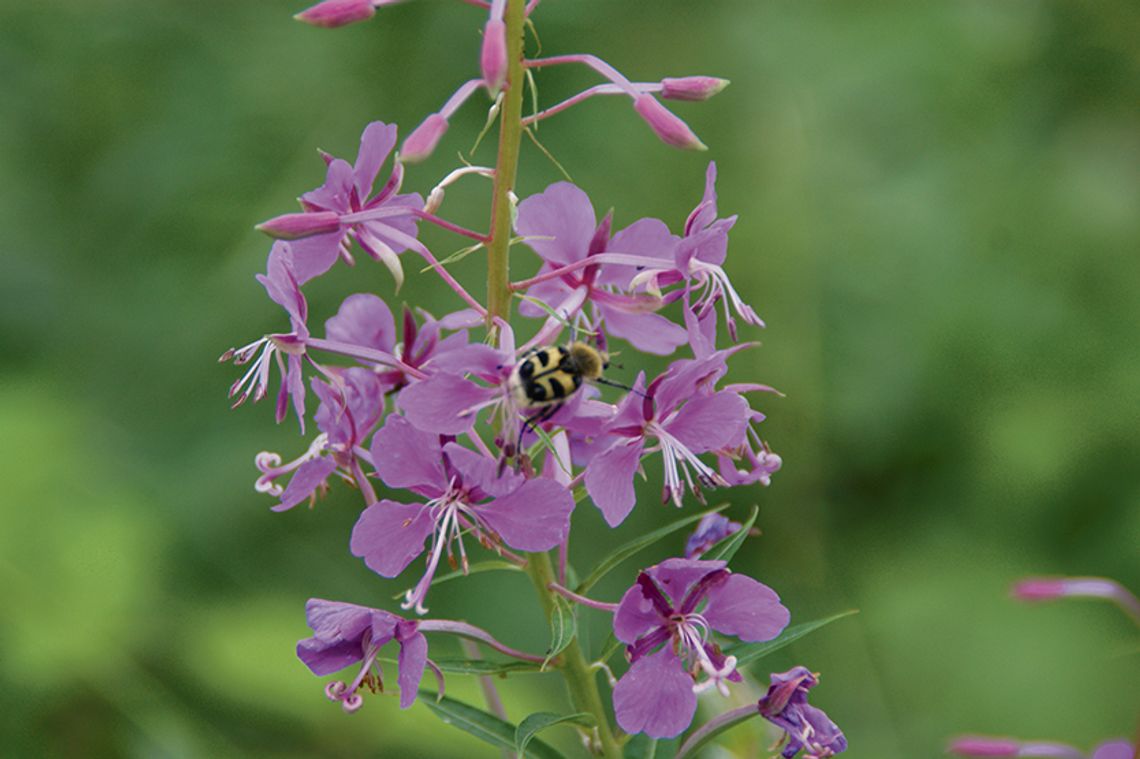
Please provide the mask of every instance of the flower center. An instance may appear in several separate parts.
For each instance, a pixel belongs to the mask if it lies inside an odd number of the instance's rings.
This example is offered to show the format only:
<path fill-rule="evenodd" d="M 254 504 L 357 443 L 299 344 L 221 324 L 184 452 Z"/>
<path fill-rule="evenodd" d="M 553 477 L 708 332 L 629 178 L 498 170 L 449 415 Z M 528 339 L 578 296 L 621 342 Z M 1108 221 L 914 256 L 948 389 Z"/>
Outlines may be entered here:
<path fill-rule="evenodd" d="M 675 613 L 668 618 L 673 640 L 679 655 L 695 678 L 703 671 L 708 678 L 703 681 L 694 683 L 693 688 L 694 692 L 699 693 L 714 687 L 724 696 L 729 696 L 727 681 L 735 670 L 736 656 L 725 657 L 719 665 L 713 659 L 708 644 L 710 625 L 702 614 L 691 612 L 687 614 Z"/>

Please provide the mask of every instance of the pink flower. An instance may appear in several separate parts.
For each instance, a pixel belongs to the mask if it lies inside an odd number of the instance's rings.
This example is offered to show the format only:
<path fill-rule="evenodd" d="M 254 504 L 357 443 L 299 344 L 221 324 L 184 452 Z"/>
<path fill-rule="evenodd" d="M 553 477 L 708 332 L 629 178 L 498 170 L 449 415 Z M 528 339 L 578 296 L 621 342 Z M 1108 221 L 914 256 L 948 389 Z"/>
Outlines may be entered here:
<path fill-rule="evenodd" d="M 614 616 L 613 627 L 616 638 L 626 644 L 631 666 L 613 689 L 614 713 L 621 728 L 630 733 L 644 732 L 654 738 L 674 737 L 688 727 L 696 711 L 697 693 L 713 687 L 727 696 L 727 682 L 742 680 L 735 670 L 736 658 L 724 655 L 709 635 L 714 631 L 752 642 L 774 639 L 787 625 L 791 616 L 772 589 L 746 576 L 730 573 L 724 561 L 669 559 L 640 573 L 635 584 L 624 594 Z"/>
<path fill-rule="evenodd" d="M 403 176 L 402 164 L 396 163 L 383 187 L 373 196 L 373 186 L 376 178 L 397 140 L 397 127 L 377 121 L 368 125 L 362 133 L 359 152 L 354 166 L 343 160 L 327 156 L 327 175 L 324 185 L 300 196 L 303 214 L 289 214 L 265 221 L 258 228 L 270 235 L 293 238 L 293 266 L 298 283 L 302 284 L 328 271 L 339 256 L 352 263 L 349 247 L 354 239 L 365 252 L 388 267 L 399 284 L 404 278 L 398 255 L 412 245 L 418 233 L 415 212 L 422 210 L 423 200 L 419 193 L 399 194 Z"/>

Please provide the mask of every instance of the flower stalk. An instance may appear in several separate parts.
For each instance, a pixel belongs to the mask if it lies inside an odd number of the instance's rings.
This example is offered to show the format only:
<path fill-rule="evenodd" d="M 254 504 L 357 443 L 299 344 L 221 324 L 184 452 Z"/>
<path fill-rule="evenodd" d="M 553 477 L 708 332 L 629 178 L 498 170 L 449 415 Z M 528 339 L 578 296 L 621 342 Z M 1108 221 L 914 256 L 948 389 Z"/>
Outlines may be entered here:
<path fill-rule="evenodd" d="M 590 713 L 595 717 L 602 756 L 608 759 L 621 759 L 622 752 L 611 727 L 597 687 L 596 672 L 587 662 L 576 637 L 560 655 L 560 669 L 569 691 L 572 703 L 577 710 Z M 556 604 L 555 593 L 550 586 L 557 584 L 553 564 L 548 553 L 530 553 L 526 570 L 534 586 L 547 620 L 551 618 Z"/>
<path fill-rule="evenodd" d="M 505 16 L 507 44 L 507 74 L 502 96 L 499 146 L 493 190 L 491 231 L 488 246 L 488 277 L 487 324 L 491 326 L 495 317 L 508 319 L 511 294 L 509 286 L 509 248 L 511 236 L 512 196 L 515 187 L 523 127 L 522 120 L 523 90 L 523 55 L 525 12 L 525 0 L 508 0 Z"/>

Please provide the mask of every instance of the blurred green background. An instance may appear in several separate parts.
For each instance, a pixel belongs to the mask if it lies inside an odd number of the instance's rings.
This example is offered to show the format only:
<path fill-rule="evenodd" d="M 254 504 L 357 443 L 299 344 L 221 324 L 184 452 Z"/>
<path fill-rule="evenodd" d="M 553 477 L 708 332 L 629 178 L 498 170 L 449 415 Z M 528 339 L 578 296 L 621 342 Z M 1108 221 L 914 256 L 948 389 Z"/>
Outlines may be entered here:
<path fill-rule="evenodd" d="M 721 211 L 739 214 L 727 269 L 770 326 L 734 375 L 775 384 L 788 397 L 764 401 L 766 437 L 786 461 L 769 490 L 732 493 L 737 518 L 760 502 L 763 536 L 750 543 L 740 565 L 778 590 L 799 622 L 851 607 L 862 611 L 763 662 L 771 670 L 802 663 L 824 674 L 812 698 L 848 732 L 852 759 L 940 756 L 948 736 L 966 730 L 1058 739 L 1081 745 L 1135 732 L 1140 680 L 1136 630 L 1114 608 L 1085 602 L 1028 607 L 1007 599 L 1007 585 L 1026 573 L 1105 574 L 1140 590 L 1140 343 L 1140 111 L 1140 12 L 1134 2 L 886 2 L 814 3 L 545 0 L 535 17 L 545 53 L 594 51 L 637 80 L 701 72 L 734 81 L 712 102 L 675 107 L 711 148 L 706 157 L 661 146 L 621 99 L 594 100 L 541 127 L 540 139 L 619 226 L 650 214 L 678 229 L 701 193 L 706 158 L 719 162 Z M 230 412 L 225 394 L 236 369 L 214 363 L 221 350 L 283 327 L 283 315 L 255 282 L 269 245 L 251 225 L 294 208 L 293 197 L 323 181 L 317 146 L 351 159 L 364 123 L 377 118 L 411 128 L 476 69 L 482 13 L 458 2 L 419 0 L 383 10 L 371 23 L 325 32 L 290 20 L 304 2 L 7 0 L 0 5 L 0 482 L 0 755 L 176 757 L 496 757 L 498 752 L 435 720 L 421 704 L 402 715 L 392 697 L 371 698 L 354 718 L 343 715 L 292 653 L 310 595 L 385 606 L 404 584 L 377 578 L 347 552 L 358 501 L 343 487 L 315 507 L 276 515 L 252 488 L 257 450 L 296 456 L 308 445 L 291 422 L 275 428 L 268 402 Z M 484 624 L 518 647 L 542 649 L 547 635 L 522 576 L 481 575 L 434 592 L 432 611 Z M 425 274 L 394 296 L 388 273 L 365 259 L 307 287 L 315 326 L 333 313 L 344 293 L 367 290 L 445 311 L 453 306 Z M 645 506 L 616 534 L 588 506 L 577 511 L 574 561 L 581 567 L 636 533 L 676 517 L 648 487 Z M 468 151 L 486 113 L 483 101 L 464 108 L 435 157 L 409 170 L 406 189 L 425 191 Z M 534 675 L 505 683 L 510 716 L 565 707 L 554 680 Z M 444 210 L 459 222 L 484 227 L 486 185 L 474 182 L 450 192 Z M 584 69 L 542 71 L 539 95 L 547 105 L 597 80 Z M 538 151 L 525 144 L 519 192 L 537 192 L 560 175 Z M 442 256 L 464 243 L 430 231 L 425 238 Z M 595 595 L 614 600 L 629 572 L 613 574 Z M 478 256 L 456 269 L 478 291 Z M 605 632 L 601 618 L 587 611 L 595 646 Z M 476 697 L 472 684 L 450 678 L 453 693 Z M 756 738 L 759 724 L 732 733 L 738 743 Z M 567 729 L 549 737 L 563 747 L 575 742 Z M 640 563 L 680 548 L 680 537 Z M 474 156 L 492 162 L 493 139 Z"/>

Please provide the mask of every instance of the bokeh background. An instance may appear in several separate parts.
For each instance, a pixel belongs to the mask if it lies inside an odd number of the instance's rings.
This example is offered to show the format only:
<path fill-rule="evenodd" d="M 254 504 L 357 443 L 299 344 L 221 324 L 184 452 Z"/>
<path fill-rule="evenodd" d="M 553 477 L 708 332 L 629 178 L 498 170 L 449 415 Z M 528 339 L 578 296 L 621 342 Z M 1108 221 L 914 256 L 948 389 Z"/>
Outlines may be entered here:
<path fill-rule="evenodd" d="M 1140 343 L 1140 53 L 1140 10 L 1130 2 L 880 2 L 816 3 L 546 0 L 535 17 L 545 52 L 595 51 L 636 80 L 700 72 L 734 81 L 712 102 L 675 108 L 712 148 L 703 156 L 661 146 L 621 99 L 595 100 L 541 127 L 539 138 L 618 225 L 653 214 L 677 229 L 700 195 L 706 159 L 719 162 L 721 210 L 738 214 L 728 271 L 768 323 L 761 348 L 738 361 L 735 376 L 772 383 L 788 396 L 765 401 L 765 435 L 787 463 L 769 489 L 731 494 L 738 518 L 759 502 L 763 536 L 749 543 L 740 565 L 777 589 L 800 622 L 852 607 L 862 610 L 765 661 L 771 670 L 803 663 L 824 674 L 813 698 L 847 731 L 852 759 L 940 756 L 948 736 L 968 730 L 1063 740 L 1082 746 L 1137 731 L 1140 671 L 1136 631 L 1115 608 L 1086 602 L 1027 607 L 1007 598 L 1008 584 L 1026 573 L 1105 574 L 1140 589 Z M 0 578 L 0 755 L 19 757 L 498 757 L 498 752 L 439 722 L 421 705 L 401 715 L 393 698 L 370 698 L 361 714 L 346 718 L 292 653 L 310 595 L 388 606 L 402 584 L 376 578 L 346 548 L 359 502 L 343 487 L 315 507 L 276 515 L 252 488 L 257 450 L 297 455 L 307 446 L 291 422 L 275 428 L 267 403 L 230 412 L 225 394 L 235 368 L 214 363 L 221 350 L 282 327 L 282 315 L 255 282 L 269 245 L 251 225 L 294 208 L 292 199 L 324 178 L 316 147 L 352 157 L 363 125 L 376 118 L 411 128 L 475 70 L 482 13 L 458 2 L 419 0 L 383 10 L 373 22 L 328 32 L 289 19 L 304 3 L 244 0 L 0 2 Z M 435 592 L 433 610 L 487 625 L 520 647 L 542 648 L 547 637 L 523 576 L 482 575 Z M 306 288 L 317 326 L 354 290 L 451 309 L 429 276 L 415 276 L 397 297 L 386 270 L 365 260 Z M 645 506 L 615 535 L 588 505 L 578 509 L 574 561 L 581 567 L 632 535 L 676 517 L 648 487 Z M 406 187 L 425 191 L 470 149 L 487 103 L 468 104 L 432 160 L 410 170 Z M 510 716 L 565 707 L 554 681 L 536 675 L 506 682 Z M 459 221 L 483 227 L 486 187 L 475 182 L 449 193 L 445 209 Z M 597 80 L 585 69 L 542 71 L 539 96 L 547 105 Z M 532 193 L 561 178 L 549 161 L 525 143 L 519 190 Z M 455 270 L 478 290 L 482 277 L 476 255 Z M 681 537 L 629 564 L 628 571 L 680 548 Z M 614 599 L 629 578 L 616 572 L 595 594 Z M 443 255 L 464 244 L 431 231 L 425 238 Z M 754 745 L 759 724 L 733 733 L 735 745 Z M 475 696 L 472 685 L 451 677 L 454 694 Z M 595 646 L 605 631 L 587 611 Z M 493 138 L 474 158 L 492 161 Z M 567 729 L 548 739 L 572 747 Z"/>

